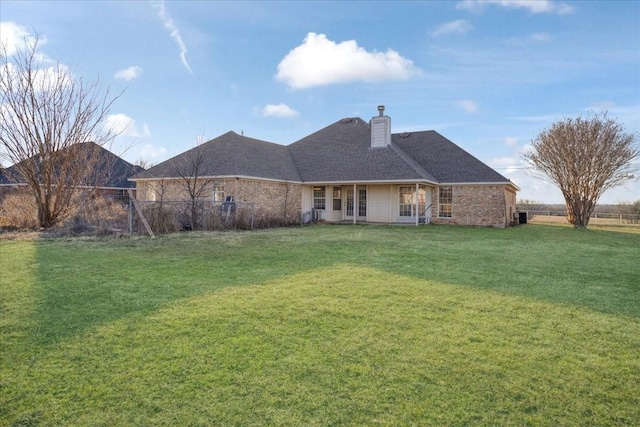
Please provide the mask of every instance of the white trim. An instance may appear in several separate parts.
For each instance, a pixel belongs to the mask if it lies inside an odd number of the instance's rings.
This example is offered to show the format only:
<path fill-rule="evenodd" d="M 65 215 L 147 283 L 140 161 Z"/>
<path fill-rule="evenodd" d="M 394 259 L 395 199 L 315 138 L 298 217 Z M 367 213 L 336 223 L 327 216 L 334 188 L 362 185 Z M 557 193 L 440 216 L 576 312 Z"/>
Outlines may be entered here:
<path fill-rule="evenodd" d="M 106 187 L 88 186 L 71 186 L 68 188 L 87 189 L 91 189 L 112 190 L 126 190 L 130 189 L 135 190 L 137 189 L 134 187 Z M 23 186 L 28 187 L 32 186 L 27 183 L 10 183 L 8 184 L 0 184 L 0 187 L 21 187 Z M 55 183 L 52 187 L 56 187 Z M 40 184 L 41 187 L 44 184 Z"/>
<path fill-rule="evenodd" d="M 244 179 L 260 181 L 290 183 L 313 186 L 316 185 L 349 185 L 353 184 L 360 185 L 404 184 L 424 183 L 435 186 L 483 186 L 492 185 L 496 186 L 503 185 L 511 186 L 517 191 L 521 191 L 520 187 L 511 181 L 495 182 L 439 182 L 427 180 L 404 179 L 390 180 L 375 180 L 343 181 L 298 181 L 239 175 L 216 175 L 212 176 L 199 176 L 198 179 Z M 141 182 L 173 179 L 180 180 L 184 178 L 180 177 L 175 177 L 166 176 L 162 177 L 128 179 L 128 181 L 135 182 Z"/>
<path fill-rule="evenodd" d="M 362 185 L 373 185 L 396 184 L 409 184 L 413 185 L 417 182 L 429 184 L 436 186 L 440 184 L 432 181 L 425 180 L 405 179 L 407 180 L 376 180 L 344 181 L 303 181 L 299 184 L 306 185 L 345 185 L 349 184 Z"/>
<path fill-rule="evenodd" d="M 286 183 L 303 184 L 299 181 L 277 179 L 258 177 L 247 176 L 241 175 L 216 175 L 214 176 L 198 176 L 198 179 L 211 179 L 215 180 L 232 179 L 243 179 L 259 181 L 277 182 Z M 147 181 L 170 180 L 183 180 L 183 177 L 177 177 L 163 176 L 165 177 L 143 178 L 135 178 L 137 179 L 128 178 L 128 181 L 136 182 L 140 181 L 143 182 Z M 314 185 L 320 185 L 319 183 Z"/>

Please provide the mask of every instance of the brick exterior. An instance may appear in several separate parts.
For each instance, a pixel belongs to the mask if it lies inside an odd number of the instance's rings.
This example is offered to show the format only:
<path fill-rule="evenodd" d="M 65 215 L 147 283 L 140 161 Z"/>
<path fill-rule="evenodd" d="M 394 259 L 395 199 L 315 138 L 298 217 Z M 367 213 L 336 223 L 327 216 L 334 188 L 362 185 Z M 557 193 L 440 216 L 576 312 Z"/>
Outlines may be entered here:
<path fill-rule="evenodd" d="M 248 203 L 255 203 L 256 215 L 265 216 L 273 216 L 290 218 L 299 217 L 301 210 L 301 185 L 292 183 L 244 179 L 234 179 L 211 180 L 203 181 L 204 189 L 201 193 L 204 200 L 213 200 L 213 184 L 223 184 L 225 197 L 233 196 L 235 202 Z M 151 201 L 180 201 L 189 199 L 187 188 L 183 180 L 160 180 L 156 181 L 137 181 L 138 200 Z"/>
<path fill-rule="evenodd" d="M 439 187 L 432 187 L 432 223 L 498 227 L 502 228 L 511 225 L 516 208 L 516 194 L 514 190 L 504 185 L 453 185 L 452 218 L 439 218 Z M 224 196 L 233 196 L 236 202 L 255 203 L 256 215 L 292 218 L 300 215 L 302 206 L 302 184 L 246 179 L 225 179 L 214 182 L 224 184 Z M 157 202 L 162 194 L 164 201 L 188 200 L 188 194 L 183 182 L 179 180 L 165 180 L 163 181 L 137 181 L 137 194 L 139 200 L 154 200 L 153 193 Z M 207 187 L 202 193 L 203 199 L 212 200 L 214 180 L 206 183 Z"/>
<path fill-rule="evenodd" d="M 453 185 L 452 218 L 442 218 L 438 217 L 439 207 L 439 189 L 436 187 L 432 189 L 433 210 L 433 223 L 498 227 L 502 228 L 511 225 L 511 218 L 516 211 L 516 193 L 503 185 Z"/>
<path fill-rule="evenodd" d="M 300 215 L 302 198 L 301 191 L 301 185 L 292 183 L 242 179 L 233 179 L 229 180 L 225 180 L 224 185 L 225 196 L 233 196 L 237 202 L 244 202 L 255 203 L 257 213 L 264 215 L 284 216 L 289 218 Z"/>

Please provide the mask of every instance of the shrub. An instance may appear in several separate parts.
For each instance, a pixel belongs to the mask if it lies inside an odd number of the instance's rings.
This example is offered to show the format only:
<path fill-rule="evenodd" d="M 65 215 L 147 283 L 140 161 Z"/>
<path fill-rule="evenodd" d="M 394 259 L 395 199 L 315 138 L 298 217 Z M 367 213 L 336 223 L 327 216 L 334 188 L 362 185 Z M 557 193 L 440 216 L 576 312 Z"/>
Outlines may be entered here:
<path fill-rule="evenodd" d="M 32 196 L 26 192 L 22 191 L 16 191 L 5 195 L 0 202 L 0 227 L 32 228 L 37 228 L 37 208 Z"/>

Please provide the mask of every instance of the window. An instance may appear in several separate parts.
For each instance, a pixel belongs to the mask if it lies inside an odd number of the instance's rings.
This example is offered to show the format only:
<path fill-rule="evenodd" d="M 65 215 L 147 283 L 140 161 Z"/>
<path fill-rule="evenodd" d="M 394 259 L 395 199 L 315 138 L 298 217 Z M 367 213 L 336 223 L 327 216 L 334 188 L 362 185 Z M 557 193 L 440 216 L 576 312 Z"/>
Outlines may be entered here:
<path fill-rule="evenodd" d="M 153 184 L 149 184 L 146 189 L 146 200 L 149 201 L 156 201 L 156 196 L 155 185 Z"/>
<path fill-rule="evenodd" d="M 415 217 L 416 204 L 415 193 L 415 186 L 401 186 L 399 189 L 399 217 Z M 418 195 L 418 212 L 420 216 L 424 216 L 426 209 L 426 192 L 425 188 L 419 188 Z"/>
<path fill-rule="evenodd" d="M 366 215 L 366 204 L 367 200 L 366 196 L 367 194 L 366 189 L 360 189 L 358 193 L 358 216 L 363 217 L 367 216 Z"/>
<path fill-rule="evenodd" d="M 336 211 L 340 211 L 342 210 L 341 203 L 341 188 L 339 187 L 333 187 L 333 210 Z"/>
<path fill-rule="evenodd" d="M 212 195 L 213 199 L 213 203 L 221 203 L 225 201 L 224 188 L 224 187 L 223 183 L 219 182 L 215 182 L 213 185 Z"/>
<path fill-rule="evenodd" d="M 313 207 L 316 209 L 321 210 L 325 210 L 326 208 L 326 187 L 314 187 L 313 190 Z"/>
<path fill-rule="evenodd" d="M 354 213 L 354 194 L 353 189 L 350 188 L 346 190 L 346 216 L 352 217 Z"/>
<path fill-rule="evenodd" d="M 399 216 L 404 217 L 412 217 L 413 215 L 414 204 L 413 199 L 413 188 L 409 186 L 401 186 L 399 189 Z"/>
<path fill-rule="evenodd" d="M 439 212 L 438 216 L 444 218 L 451 218 L 452 216 L 453 191 L 452 187 L 439 187 Z"/>

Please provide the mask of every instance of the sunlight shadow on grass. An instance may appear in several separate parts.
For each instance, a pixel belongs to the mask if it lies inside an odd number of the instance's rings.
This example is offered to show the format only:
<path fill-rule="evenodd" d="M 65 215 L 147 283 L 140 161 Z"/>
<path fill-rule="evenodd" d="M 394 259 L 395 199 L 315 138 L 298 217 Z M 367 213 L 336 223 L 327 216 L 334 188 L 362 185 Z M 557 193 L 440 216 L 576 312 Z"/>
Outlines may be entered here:
<path fill-rule="evenodd" d="M 41 411 L 44 424 L 76 425 L 85 423 L 119 425 L 176 423 L 181 424 L 290 425 L 531 424 L 542 423 L 582 425 L 624 424 L 640 417 L 640 399 L 636 392 L 639 375 L 640 324 L 624 317 L 603 314 L 590 310 L 429 281 L 359 266 L 340 264 L 279 277 L 259 286 L 230 287 L 172 303 L 160 309 L 94 327 L 53 347 L 27 371 L 20 371 L 15 381 L 28 387 L 18 408 Z"/>
<path fill-rule="evenodd" d="M 33 323 L 32 312 L 37 305 L 35 299 L 35 285 L 37 281 L 36 242 L 5 242 L 5 250 L 1 255 L 0 292 L 0 328 L 3 338 L 0 342 L 0 360 L 6 361 L 11 353 L 20 349 L 22 343 L 32 331 Z"/>

